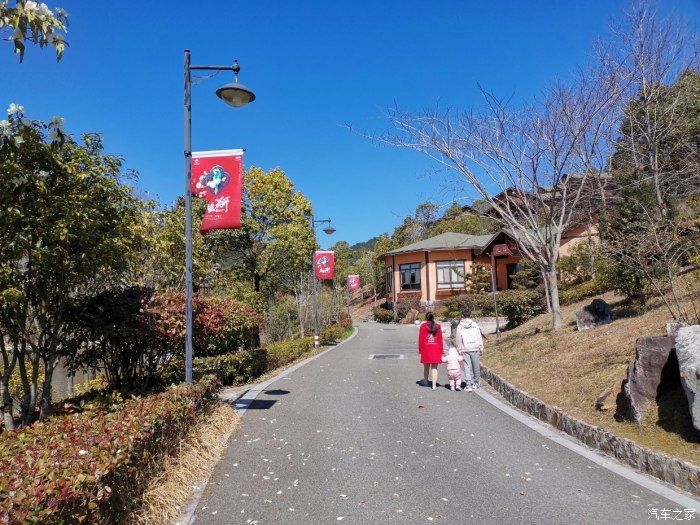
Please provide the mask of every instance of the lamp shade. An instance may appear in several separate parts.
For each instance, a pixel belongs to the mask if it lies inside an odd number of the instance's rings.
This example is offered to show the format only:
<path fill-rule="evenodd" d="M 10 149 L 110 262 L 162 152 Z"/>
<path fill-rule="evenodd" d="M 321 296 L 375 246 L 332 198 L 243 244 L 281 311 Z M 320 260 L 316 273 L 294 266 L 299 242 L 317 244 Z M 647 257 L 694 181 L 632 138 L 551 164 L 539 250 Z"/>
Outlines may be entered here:
<path fill-rule="evenodd" d="M 255 94 L 245 86 L 236 82 L 224 85 L 216 90 L 216 95 L 229 105 L 233 107 L 240 107 L 255 100 Z"/>

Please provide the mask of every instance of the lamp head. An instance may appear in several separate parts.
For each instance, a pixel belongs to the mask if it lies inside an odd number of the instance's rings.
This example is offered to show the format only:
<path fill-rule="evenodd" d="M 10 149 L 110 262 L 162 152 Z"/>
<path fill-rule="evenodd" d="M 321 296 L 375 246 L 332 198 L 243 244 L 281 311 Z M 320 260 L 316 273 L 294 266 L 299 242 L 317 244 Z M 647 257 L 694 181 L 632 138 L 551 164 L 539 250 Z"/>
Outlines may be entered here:
<path fill-rule="evenodd" d="M 242 84 L 238 83 L 238 75 L 240 68 L 236 59 L 233 66 L 234 78 L 234 82 L 225 85 L 217 89 L 216 95 L 226 103 L 231 106 L 236 108 L 241 107 L 255 100 L 255 95 L 252 91 Z"/>

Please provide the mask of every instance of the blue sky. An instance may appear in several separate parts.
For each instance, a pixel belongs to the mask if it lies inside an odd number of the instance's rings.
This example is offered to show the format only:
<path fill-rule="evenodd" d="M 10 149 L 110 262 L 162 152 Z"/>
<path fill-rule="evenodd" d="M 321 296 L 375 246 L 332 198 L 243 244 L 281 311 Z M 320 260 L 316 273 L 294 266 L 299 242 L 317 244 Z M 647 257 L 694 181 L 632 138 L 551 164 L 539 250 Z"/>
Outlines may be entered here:
<path fill-rule="evenodd" d="M 318 218 L 331 217 L 338 233 L 322 241 L 325 246 L 340 239 L 355 243 L 391 229 L 424 199 L 446 204 L 463 195 L 447 189 L 443 179 L 428 176 L 430 164 L 417 153 L 373 146 L 344 127 L 347 122 L 361 129 L 384 130 L 383 109 L 394 104 L 413 111 L 437 103 L 465 108 L 480 103 L 477 82 L 498 94 L 528 97 L 538 93 L 552 78 L 566 76 L 575 64 L 584 62 L 594 36 L 603 34 L 608 20 L 618 16 L 628 2 L 596 0 L 540 1 L 325 1 L 151 1 L 129 2 L 46 0 L 51 7 L 63 6 L 70 15 L 69 46 L 62 61 L 56 64 L 51 51 L 30 47 L 21 65 L 12 54 L 8 42 L 0 57 L 0 104 L 7 106 L 10 102 L 23 103 L 30 118 L 65 117 L 68 132 L 98 131 L 104 134 L 107 151 L 125 156 L 127 167 L 140 171 L 139 190 L 167 205 L 183 192 L 182 69 L 183 49 L 190 48 L 194 64 L 229 64 L 237 57 L 242 67 L 240 81 L 257 93 L 255 103 L 234 111 L 213 95 L 217 87 L 232 80 L 226 72 L 193 87 L 193 150 L 246 147 L 246 166 L 282 167 L 297 187 L 311 199 Z M 700 19 L 700 0 L 663 1 L 663 10 L 673 9 L 695 27 Z"/>

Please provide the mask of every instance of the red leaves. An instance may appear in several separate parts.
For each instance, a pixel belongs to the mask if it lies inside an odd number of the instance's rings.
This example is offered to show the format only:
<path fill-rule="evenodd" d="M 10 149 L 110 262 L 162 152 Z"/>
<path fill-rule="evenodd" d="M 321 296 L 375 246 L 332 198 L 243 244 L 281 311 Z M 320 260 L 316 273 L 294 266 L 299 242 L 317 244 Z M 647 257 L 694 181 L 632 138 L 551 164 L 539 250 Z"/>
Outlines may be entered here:
<path fill-rule="evenodd" d="M 125 505 L 132 505 L 151 473 L 156 460 L 174 448 L 196 422 L 208 402 L 214 397 L 217 387 L 216 381 L 209 376 L 197 384 L 172 388 L 162 393 L 126 401 L 114 412 L 96 415 L 88 411 L 54 418 L 25 429 L 0 435 L 0 523 L 40 522 L 45 523 L 97 523 L 114 521 L 110 512 L 123 512 Z M 115 495 L 119 504 L 112 505 Z"/>

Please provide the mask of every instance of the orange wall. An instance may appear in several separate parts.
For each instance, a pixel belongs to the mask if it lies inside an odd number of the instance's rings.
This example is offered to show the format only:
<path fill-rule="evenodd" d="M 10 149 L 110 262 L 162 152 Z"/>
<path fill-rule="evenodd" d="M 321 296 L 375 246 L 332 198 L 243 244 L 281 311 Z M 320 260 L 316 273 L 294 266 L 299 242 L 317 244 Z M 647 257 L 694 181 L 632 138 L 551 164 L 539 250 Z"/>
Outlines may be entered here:
<path fill-rule="evenodd" d="M 387 267 L 393 265 L 393 280 L 395 292 L 387 294 L 387 299 L 393 302 L 395 294 L 397 297 L 416 294 L 417 290 L 411 290 L 401 291 L 400 286 L 400 282 L 399 265 L 411 263 L 421 263 L 421 286 L 420 293 L 421 301 L 432 301 L 436 299 L 437 286 L 437 275 L 436 262 L 446 260 L 465 260 L 465 273 L 471 273 L 472 264 L 471 249 L 458 249 L 456 250 L 434 250 L 429 252 L 428 257 L 428 264 L 425 263 L 425 251 L 400 254 L 393 256 L 385 256 L 385 264 Z M 430 294 L 428 296 L 428 276 L 430 280 L 429 286 L 430 290 Z M 447 295 L 451 295 L 446 289 Z"/>
<path fill-rule="evenodd" d="M 570 256 L 574 247 L 583 243 L 587 244 L 592 242 L 595 243 L 599 242 L 599 232 L 597 222 L 589 226 L 578 226 L 566 232 L 566 235 L 562 237 L 559 253 L 559 257 Z"/>
<path fill-rule="evenodd" d="M 496 269 L 497 289 L 504 290 L 508 289 L 507 284 L 507 264 L 516 264 L 520 261 L 521 257 L 515 256 L 510 256 L 508 257 L 496 258 Z"/>

